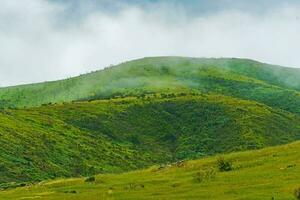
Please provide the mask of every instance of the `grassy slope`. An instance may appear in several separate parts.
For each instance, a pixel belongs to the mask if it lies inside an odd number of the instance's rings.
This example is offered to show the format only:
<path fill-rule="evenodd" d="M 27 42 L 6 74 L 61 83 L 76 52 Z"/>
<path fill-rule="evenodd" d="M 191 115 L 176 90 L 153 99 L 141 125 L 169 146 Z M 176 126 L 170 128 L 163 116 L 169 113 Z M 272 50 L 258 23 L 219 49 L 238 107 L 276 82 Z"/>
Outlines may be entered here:
<path fill-rule="evenodd" d="M 192 159 L 216 153 L 258 148 L 291 142 L 300 138 L 300 70 L 269 65 L 245 59 L 202 59 L 170 57 L 159 57 L 142 59 L 129 62 L 100 71 L 65 80 L 59 81 L 5 88 L 0 88 L 0 189 L 12 181 L 22 182 L 35 181 L 58 177 L 85 176 L 97 173 L 110 172 L 121 172 L 145 167 L 157 163 L 170 162 L 181 159 Z M 149 191 L 152 195 L 156 189 L 158 197 L 169 191 L 168 187 L 160 191 L 159 187 Z M 191 196 L 199 189 L 198 185 L 193 186 L 189 184 L 181 189 L 185 191 L 191 186 Z M 227 191 L 231 185 L 215 195 L 232 195 L 240 193 Z M 110 100 L 90 101 L 96 99 L 110 98 L 115 96 L 136 96 Z M 122 175 L 121 181 L 131 181 L 130 175 Z M 9 107 L 31 107 L 26 109 L 5 109 Z M 50 102 L 59 104 L 36 107 Z M 72 101 L 82 101 L 82 102 L 62 104 L 60 103 Z M 154 180 L 153 187 L 160 184 Z M 239 187 L 243 188 L 243 184 L 238 183 Z M 177 191 L 177 184 L 172 186 Z M 217 177 L 224 174 L 219 172 Z M 145 177 L 154 175 L 150 173 Z M 263 178 L 261 184 L 265 183 Z M 102 194 L 107 195 L 106 191 Z"/>
<path fill-rule="evenodd" d="M 209 157 L 204 159 L 186 162 L 180 165 L 167 166 L 163 168 L 156 166 L 149 169 L 121 174 L 112 174 L 96 176 L 96 181 L 91 183 L 87 183 L 81 178 L 76 179 L 56 180 L 47 182 L 43 182 L 39 184 L 0 192 L 0 199 L 6 200 L 25 199 L 41 199 L 54 200 L 58 199 L 71 200 L 121 199 L 133 200 L 134 199 L 198 199 L 231 200 L 235 199 L 244 200 L 271 199 L 289 200 L 294 199 L 293 194 L 295 189 L 300 187 L 299 183 L 300 175 L 300 143 L 296 142 L 291 144 L 259 150 L 228 154 L 224 156 L 225 159 L 232 162 L 234 169 L 228 172 L 219 172 L 216 166 L 217 157 Z M 201 181 L 197 181 L 198 173 L 202 174 L 206 171 L 211 171 L 212 169 L 216 172 L 215 176 L 210 176 L 210 178 L 205 178 Z"/>
<path fill-rule="evenodd" d="M 168 95 L 147 96 L 143 99 L 135 97 L 56 105 L 50 105 L 37 108 L 14 110 L 4 110 L 0 112 L 0 164 L 0 183 L 15 181 L 35 181 L 58 177 L 66 177 L 106 172 L 118 172 L 140 168 L 156 163 L 160 163 L 182 159 L 195 158 L 216 153 L 265 147 L 266 146 L 286 143 L 300 138 L 300 118 L 293 114 L 253 102 L 217 95 L 189 95 L 179 94 L 178 96 Z"/>
<path fill-rule="evenodd" d="M 296 69 L 279 67 L 244 59 L 209 59 L 170 57 L 157 57 L 155 58 L 145 58 L 128 62 L 100 71 L 65 80 L 60 81 L 4 88 L 0 89 L 0 107 L 25 107 L 37 106 L 51 102 L 69 102 L 75 100 L 104 98 L 119 95 L 137 95 L 152 92 L 172 92 L 189 91 L 212 92 L 244 99 L 257 101 L 273 107 L 277 107 L 298 114 L 300 113 L 300 70 Z"/>

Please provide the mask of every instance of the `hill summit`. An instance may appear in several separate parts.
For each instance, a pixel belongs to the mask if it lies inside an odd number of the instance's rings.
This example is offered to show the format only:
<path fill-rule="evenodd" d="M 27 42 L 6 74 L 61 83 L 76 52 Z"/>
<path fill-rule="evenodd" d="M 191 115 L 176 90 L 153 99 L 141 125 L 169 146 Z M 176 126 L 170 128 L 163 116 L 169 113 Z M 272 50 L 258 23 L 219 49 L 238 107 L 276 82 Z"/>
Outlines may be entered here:
<path fill-rule="evenodd" d="M 32 107 L 50 103 L 57 103 L 95 99 L 100 99 L 121 96 L 134 96 L 152 93 L 173 92 L 191 92 L 217 93 L 229 96 L 233 96 L 238 98 L 254 100 L 269 105 L 274 106 L 294 112 L 299 113 L 300 105 L 290 105 L 299 101 L 300 79 L 300 70 L 298 69 L 270 65 L 246 59 L 224 58 L 215 59 L 201 58 L 169 57 L 154 57 L 135 60 L 127 62 L 102 70 L 94 72 L 77 77 L 59 81 L 10 87 L 0 89 L 0 107 Z"/>

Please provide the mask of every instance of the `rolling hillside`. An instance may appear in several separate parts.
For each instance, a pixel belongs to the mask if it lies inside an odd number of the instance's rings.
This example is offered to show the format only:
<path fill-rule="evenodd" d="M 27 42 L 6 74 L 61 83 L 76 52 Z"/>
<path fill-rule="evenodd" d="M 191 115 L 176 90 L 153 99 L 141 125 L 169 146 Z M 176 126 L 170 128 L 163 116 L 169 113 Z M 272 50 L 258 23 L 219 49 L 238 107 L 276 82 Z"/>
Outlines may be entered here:
<path fill-rule="evenodd" d="M 181 94 L 163 94 L 149 95 L 142 98 L 132 97 L 106 100 L 42 106 L 38 108 L 20 109 L 14 110 L 6 109 L 0 112 L 0 158 L 1 162 L 0 181 L 5 188 L 6 183 L 36 181 L 58 177 L 88 176 L 97 173 L 119 172 L 142 168 L 157 163 L 175 162 L 177 160 L 197 158 L 217 153 L 260 148 L 272 145 L 283 144 L 300 139 L 300 117 L 294 114 L 279 109 L 275 109 L 252 101 L 241 100 L 225 96 L 215 95 Z"/>
<path fill-rule="evenodd" d="M 101 173 L 117 173 L 144 168 L 152 165 L 191 159 L 195 159 L 220 153 L 262 148 L 292 142 L 300 139 L 300 70 L 269 65 L 246 59 L 211 59 L 168 57 L 155 57 L 131 61 L 96 72 L 65 80 L 4 88 L 0 88 L 0 188 L 14 187 L 30 182 L 34 182 L 61 177 L 89 176 Z"/>
<path fill-rule="evenodd" d="M 36 185 L 31 185 L 20 188 L 0 192 L 0 199 L 7 200 L 26 199 L 69 200 L 92 200 L 101 199 L 105 200 L 114 199 L 122 200 L 147 199 L 158 199 L 162 200 L 175 199 L 205 199 L 224 200 L 241 199 L 246 200 L 269 199 L 291 200 L 296 198 L 294 195 L 296 189 L 300 188 L 299 180 L 300 178 L 300 143 L 298 142 L 287 145 L 259 150 L 236 153 L 224 155 L 225 162 L 231 163 L 232 168 L 228 171 L 220 171 L 218 164 L 219 156 L 209 157 L 204 159 L 173 164 L 169 165 L 155 166 L 145 170 L 130 172 L 131 173 L 100 175 L 96 176 L 95 180 L 82 178 L 70 179 L 61 179 L 42 182 Z"/>
<path fill-rule="evenodd" d="M 227 58 L 215 59 L 173 57 L 155 57 L 141 59 L 128 62 L 99 71 L 66 80 L 5 88 L 0 89 L 0 107 L 27 107 L 38 106 L 42 104 L 93 99 L 106 98 L 117 96 L 134 96 L 149 93 L 173 92 L 190 91 L 206 93 L 211 92 L 242 99 L 258 101 L 267 105 L 283 109 L 298 114 L 300 113 L 300 69 L 295 69 L 269 65 L 246 59 L 231 59 Z"/>

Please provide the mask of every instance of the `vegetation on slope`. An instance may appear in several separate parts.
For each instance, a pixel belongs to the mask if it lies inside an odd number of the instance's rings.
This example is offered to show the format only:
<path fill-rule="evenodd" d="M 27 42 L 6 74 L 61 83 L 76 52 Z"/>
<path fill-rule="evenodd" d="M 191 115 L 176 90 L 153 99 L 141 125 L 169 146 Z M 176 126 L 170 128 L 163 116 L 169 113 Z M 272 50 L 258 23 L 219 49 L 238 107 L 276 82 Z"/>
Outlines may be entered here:
<path fill-rule="evenodd" d="M 142 168 L 159 163 L 174 162 L 179 160 L 192 159 L 215 154 L 250 149 L 256 149 L 272 145 L 283 144 L 300 139 L 300 70 L 269 65 L 245 59 L 206 59 L 171 57 L 159 57 L 155 58 L 146 58 L 132 61 L 100 71 L 65 80 L 4 88 L 0 88 L 0 188 L 7 188 L 25 184 L 22 182 L 31 182 L 60 177 L 89 176 L 100 173 L 122 172 Z"/>
<path fill-rule="evenodd" d="M 212 59 L 169 57 L 157 57 L 155 58 L 146 58 L 128 62 L 99 71 L 66 80 L 36 84 L 11 87 L 0 89 L 0 107 L 27 107 L 38 106 L 42 104 L 94 99 L 99 99 L 117 96 L 134 96 L 148 93 L 165 92 L 173 92 L 190 91 L 206 93 L 212 92 L 248 100 L 252 100 L 260 102 L 270 106 L 280 108 L 298 114 L 300 113 L 300 70 L 269 65 L 250 60 L 242 59 Z"/>
<path fill-rule="evenodd" d="M 223 171 L 219 169 L 218 162 L 220 156 L 209 157 L 204 159 L 192 161 L 176 163 L 169 165 L 154 166 L 148 169 L 144 170 L 121 174 L 116 174 L 100 175 L 87 179 L 83 178 L 47 181 L 35 185 L 31 185 L 11 190 L 7 190 L 0 192 L 0 199 L 6 200 L 25 199 L 41 199 L 54 200 L 63 199 L 67 200 L 72 199 L 81 200 L 112 199 L 124 200 L 145 199 L 159 199 L 163 200 L 172 199 L 204 199 L 224 200 L 241 199 L 246 200 L 269 199 L 275 199 L 286 200 L 297 199 L 295 196 L 300 187 L 299 183 L 300 175 L 300 142 L 287 145 L 259 150 L 229 154 L 222 156 L 225 162 L 229 163 L 233 167 L 228 171 Z"/>
<path fill-rule="evenodd" d="M 219 95 L 191 94 L 182 94 L 162 94 L 148 95 L 144 97 L 132 97 L 115 99 L 42 106 L 38 108 L 20 109 L 5 109 L 0 112 L 0 164 L 0 183 L 36 181 L 57 177 L 87 176 L 97 173 L 126 171 L 144 167 L 157 163 L 173 162 L 177 160 L 195 158 L 222 152 L 260 148 L 271 145 L 281 144 L 300 139 L 300 117 L 279 109 L 275 109 L 252 101 L 241 100 Z"/>

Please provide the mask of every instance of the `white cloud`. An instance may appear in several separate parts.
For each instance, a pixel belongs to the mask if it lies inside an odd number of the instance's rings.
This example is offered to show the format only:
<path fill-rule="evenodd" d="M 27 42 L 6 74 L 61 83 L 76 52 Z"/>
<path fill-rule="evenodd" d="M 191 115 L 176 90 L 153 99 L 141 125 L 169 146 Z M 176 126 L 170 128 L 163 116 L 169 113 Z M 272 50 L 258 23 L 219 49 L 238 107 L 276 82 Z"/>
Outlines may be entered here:
<path fill-rule="evenodd" d="M 177 6 L 157 5 L 150 10 L 125 5 L 120 11 L 110 14 L 100 11 L 94 11 L 71 23 L 62 16 L 67 11 L 63 4 L 56 4 L 41 0 L 1 0 L 0 7 L 0 86 L 59 79 L 76 75 L 131 59 L 150 56 L 175 55 L 201 57 L 245 57 L 287 66 L 300 67 L 299 53 L 300 49 L 300 7 L 293 5 L 288 5 L 267 10 L 264 14 L 252 13 L 239 10 L 225 10 L 208 15 L 189 17 L 183 8 Z"/>

